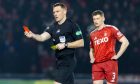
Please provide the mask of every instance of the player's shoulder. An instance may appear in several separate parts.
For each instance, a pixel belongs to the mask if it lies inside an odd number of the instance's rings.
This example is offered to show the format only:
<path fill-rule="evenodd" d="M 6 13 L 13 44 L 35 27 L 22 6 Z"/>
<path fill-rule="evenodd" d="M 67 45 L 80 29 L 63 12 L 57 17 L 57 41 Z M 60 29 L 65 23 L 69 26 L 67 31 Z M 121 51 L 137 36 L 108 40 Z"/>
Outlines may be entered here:
<path fill-rule="evenodd" d="M 98 29 L 93 29 L 90 33 L 90 35 L 96 32 Z"/>
<path fill-rule="evenodd" d="M 111 25 L 106 24 L 105 27 L 105 28 L 110 29 L 114 29 L 112 30 L 116 29 L 114 30 L 120 30 L 116 27 L 117 26 Z"/>

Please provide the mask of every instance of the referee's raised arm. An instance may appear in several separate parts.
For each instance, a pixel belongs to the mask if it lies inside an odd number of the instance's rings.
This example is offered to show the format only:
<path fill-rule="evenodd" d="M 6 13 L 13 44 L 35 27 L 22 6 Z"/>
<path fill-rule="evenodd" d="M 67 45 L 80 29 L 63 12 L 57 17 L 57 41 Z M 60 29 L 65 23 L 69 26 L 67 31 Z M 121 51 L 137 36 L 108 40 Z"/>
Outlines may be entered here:
<path fill-rule="evenodd" d="M 25 36 L 29 37 L 27 38 L 32 38 L 38 41 L 42 42 L 49 39 L 51 36 L 48 32 L 44 32 L 41 34 L 36 34 L 30 31 L 28 32 L 24 32 Z"/>

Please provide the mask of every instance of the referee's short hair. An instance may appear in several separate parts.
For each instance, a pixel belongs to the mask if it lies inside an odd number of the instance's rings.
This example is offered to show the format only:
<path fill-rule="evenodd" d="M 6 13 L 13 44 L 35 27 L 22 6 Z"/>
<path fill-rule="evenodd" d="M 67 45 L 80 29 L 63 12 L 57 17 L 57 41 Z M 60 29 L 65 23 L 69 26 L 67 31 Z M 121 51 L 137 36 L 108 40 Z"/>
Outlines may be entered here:
<path fill-rule="evenodd" d="M 103 16 L 104 16 L 104 12 L 100 10 L 97 10 L 92 12 L 92 16 L 98 15 Z"/>
<path fill-rule="evenodd" d="M 67 6 L 63 3 L 56 3 L 52 5 L 53 8 L 59 6 L 64 9 L 67 9 Z"/>

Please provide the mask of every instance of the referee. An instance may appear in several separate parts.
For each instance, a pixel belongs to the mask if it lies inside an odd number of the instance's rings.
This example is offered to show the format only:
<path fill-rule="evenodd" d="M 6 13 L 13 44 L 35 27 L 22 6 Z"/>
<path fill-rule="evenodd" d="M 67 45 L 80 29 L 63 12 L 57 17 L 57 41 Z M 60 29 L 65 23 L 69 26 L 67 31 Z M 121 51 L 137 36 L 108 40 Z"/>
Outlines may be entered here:
<path fill-rule="evenodd" d="M 84 42 L 83 40 L 81 31 L 77 25 L 78 24 L 76 24 L 66 17 L 67 11 L 67 7 L 62 3 L 57 3 L 53 5 L 53 14 L 56 22 L 52 25 L 49 27 L 47 27 L 43 33 L 39 35 L 40 34 L 36 34 L 30 31 L 31 32 L 25 32 L 25 34 L 28 38 L 32 38 L 38 41 L 45 41 L 49 39 L 50 38 L 52 38 L 54 45 L 56 45 L 56 54 L 55 54 L 57 59 L 56 66 L 56 68 L 54 72 L 53 71 L 53 76 L 55 81 L 54 84 L 74 84 L 74 74 L 73 74 L 75 66 L 76 66 L 76 60 L 74 55 L 75 51 L 75 48 L 83 47 L 84 46 Z"/>

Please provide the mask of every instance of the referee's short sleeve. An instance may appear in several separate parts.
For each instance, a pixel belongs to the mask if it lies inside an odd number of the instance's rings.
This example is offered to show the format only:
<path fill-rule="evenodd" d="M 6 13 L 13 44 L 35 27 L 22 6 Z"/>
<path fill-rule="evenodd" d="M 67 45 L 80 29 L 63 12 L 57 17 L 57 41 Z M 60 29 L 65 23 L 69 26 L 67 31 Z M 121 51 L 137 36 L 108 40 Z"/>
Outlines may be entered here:
<path fill-rule="evenodd" d="M 45 30 L 44 31 L 44 32 L 48 32 L 51 36 L 52 34 L 52 26 L 47 26 Z"/>
<path fill-rule="evenodd" d="M 83 39 L 81 30 L 79 26 L 77 25 L 79 24 L 73 24 L 72 31 L 72 36 L 74 37 L 74 41 L 75 40 Z"/>

